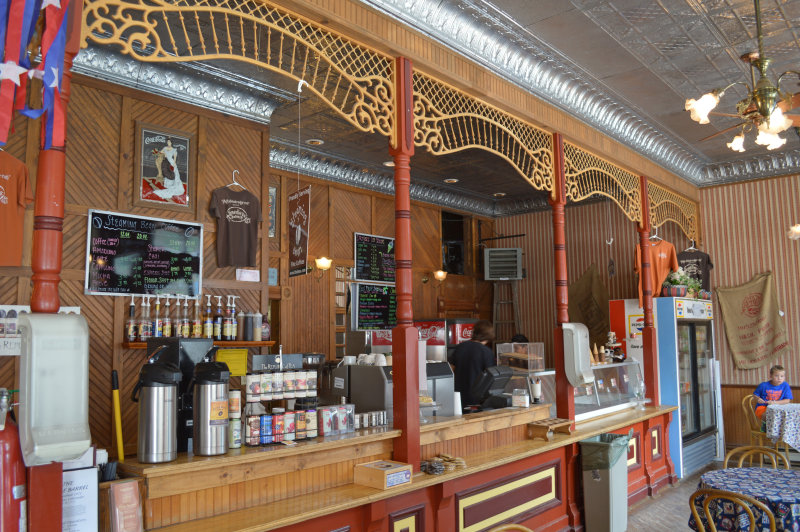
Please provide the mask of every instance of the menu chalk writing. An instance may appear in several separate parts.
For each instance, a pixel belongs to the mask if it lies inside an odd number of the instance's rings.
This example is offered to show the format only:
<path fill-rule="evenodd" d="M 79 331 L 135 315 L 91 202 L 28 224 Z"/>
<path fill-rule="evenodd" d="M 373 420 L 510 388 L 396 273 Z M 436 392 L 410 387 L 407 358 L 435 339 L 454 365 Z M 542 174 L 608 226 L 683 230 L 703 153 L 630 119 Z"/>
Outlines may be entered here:
<path fill-rule="evenodd" d="M 396 313 L 396 291 L 394 286 L 366 284 L 360 283 L 355 285 L 357 294 L 356 330 L 382 330 L 394 328 L 397 324 Z"/>
<path fill-rule="evenodd" d="M 197 298 L 201 292 L 203 236 L 202 224 L 144 217 L 104 211 L 88 210 L 87 252 L 84 293 L 102 295 L 150 294 L 179 294 Z"/>
<path fill-rule="evenodd" d="M 359 233 L 355 233 L 354 249 L 355 253 L 355 281 L 395 283 L 395 251 L 393 238 Z"/>

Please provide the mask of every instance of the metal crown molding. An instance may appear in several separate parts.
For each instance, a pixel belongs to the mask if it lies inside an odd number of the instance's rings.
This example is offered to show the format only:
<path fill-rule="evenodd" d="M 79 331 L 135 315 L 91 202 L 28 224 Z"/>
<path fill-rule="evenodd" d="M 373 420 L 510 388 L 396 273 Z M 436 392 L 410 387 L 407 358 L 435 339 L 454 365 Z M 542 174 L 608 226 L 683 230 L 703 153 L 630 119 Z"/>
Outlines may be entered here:
<path fill-rule="evenodd" d="M 603 84 L 559 54 L 486 1 L 466 0 L 360 0 L 365 4 L 402 22 L 474 61 L 496 74 L 575 116 L 695 185 L 702 186 L 737 180 L 778 175 L 797 164 L 800 150 L 762 155 L 749 159 L 712 164 L 701 158 L 680 140 L 662 133 L 645 118 L 605 90 Z M 751 174 L 757 168 L 759 175 Z"/>
<path fill-rule="evenodd" d="M 289 101 L 274 88 L 214 67 L 200 63 L 160 64 L 139 62 L 127 56 L 94 45 L 81 50 L 74 60 L 72 71 L 81 74 L 149 92 L 173 99 L 265 124 L 269 123 L 271 115 L 282 100 Z M 266 98 L 263 94 L 268 94 L 273 98 Z"/>
<path fill-rule="evenodd" d="M 273 138 L 271 142 L 270 157 L 270 167 L 326 180 L 390 195 L 394 195 L 394 182 L 391 174 L 378 172 L 321 152 L 304 148 L 298 157 L 297 147 Z M 495 207 L 495 202 L 462 194 L 458 194 L 430 184 L 417 182 L 411 184 L 410 191 L 411 199 L 440 206 L 489 217 L 495 217 L 499 215 Z"/>

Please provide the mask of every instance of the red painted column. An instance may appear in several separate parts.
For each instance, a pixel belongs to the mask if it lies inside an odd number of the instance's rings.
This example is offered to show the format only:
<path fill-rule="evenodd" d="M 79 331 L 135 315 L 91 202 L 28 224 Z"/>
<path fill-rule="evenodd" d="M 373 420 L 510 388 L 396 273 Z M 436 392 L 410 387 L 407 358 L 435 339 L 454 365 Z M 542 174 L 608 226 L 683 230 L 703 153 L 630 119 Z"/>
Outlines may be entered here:
<path fill-rule="evenodd" d="M 65 194 L 65 147 L 54 146 L 48 150 L 40 149 L 38 164 L 35 196 L 32 256 L 32 291 L 30 306 L 33 312 L 56 313 L 61 305 L 58 290 L 62 262 L 63 226 Z M 46 465 L 27 468 L 28 494 L 28 516 L 29 530 L 45 530 L 60 531 L 62 524 L 62 463 L 57 462 Z M 63 107 L 66 114 L 70 93 L 72 59 L 79 52 L 81 31 L 81 9 L 70 9 L 64 67 L 60 93 Z M 41 120 L 42 134 L 41 141 L 44 146 L 44 130 L 46 115 Z M 63 125 L 66 129 L 66 117 Z"/>
<path fill-rule="evenodd" d="M 561 324 L 569 321 L 568 310 L 568 301 L 567 266 L 565 235 L 565 216 L 566 192 L 564 170 L 564 160 L 563 137 L 558 133 L 553 133 L 554 184 L 554 189 L 549 202 L 552 208 L 553 224 L 554 260 L 556 304 L 556 319 L 557 325 L 554 330 L 554 351 L 556 378 L 556 400 L 557 416 L 566 419 L 575 419 L 575 414 L 573 388 L 567 379 L 565 373 L 563 335 Z"/>
<path fill-rule="evenodd" d="M 412 298 L 412 258 L 410 212 L 410 159 L 414 152 L 412 107 L 413 103 L 411 61 L 398 57 L 395 61 L 395 124 L 389 152 L 394 159 L 395 204 L 395 259 L 396 265 L 397 323 L 392 335 L 394 427 L 402 431 L 402 435 L 394 440 L 393 459 L 412 464 L 417 471 L 420 463 L 418 344 L 419 332 L 413 325 Z"/>
<path fill-rule="evenodd" d="M 649 198 L 647 191 L 647 180 L 646 176 L 640 176 L 640 186 L 642 213 L 642 221 L 637 228 L 639 233 L 641 256 L 640 274 L 642 281 L 642 300 L 645 325 L 643 331 L 643 367 L 647 398 L 651 399 L 651 406 L 659 406 L 657 353 L 657 341 L 654 327 L 653 310 L 653 292 L 656 287 L 652 287 L 650 256 L 650 228 Z"/>

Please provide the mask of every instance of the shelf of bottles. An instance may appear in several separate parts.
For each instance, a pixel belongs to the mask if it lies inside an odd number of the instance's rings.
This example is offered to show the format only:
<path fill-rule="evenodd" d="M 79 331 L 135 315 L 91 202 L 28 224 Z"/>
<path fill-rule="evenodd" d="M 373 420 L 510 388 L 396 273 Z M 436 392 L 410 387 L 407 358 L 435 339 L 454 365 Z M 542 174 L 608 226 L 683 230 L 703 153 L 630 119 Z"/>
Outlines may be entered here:
<path fill-rule="evenodd" d="M 219 341 L 215 340 L 213 345 L 228 348 L 251 348 L 268 347 L 276 345 L 274 341 Z M 126 342 L 128 341 L 122 343 L 123 348 L 128 349 L 147 349 L 147 342 Z"/>

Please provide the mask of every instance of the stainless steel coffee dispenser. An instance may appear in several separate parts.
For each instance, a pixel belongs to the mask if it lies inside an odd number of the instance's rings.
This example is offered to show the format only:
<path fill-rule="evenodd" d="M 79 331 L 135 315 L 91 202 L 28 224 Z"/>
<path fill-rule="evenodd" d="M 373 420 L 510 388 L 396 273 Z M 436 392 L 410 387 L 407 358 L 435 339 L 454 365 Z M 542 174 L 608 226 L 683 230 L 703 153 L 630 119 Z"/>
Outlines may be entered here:
<path fill-rule="evenodd" d="M 140 463 L 158 463 L 171 461 L 177 459 L 177 431 L 178 385 L 181 380 L 181 371 L 177 365 L 160 360 L 160 356 L 168 348 L 162 347 L 150 357 L 148 363 L 141 367 L 139 380 L 132 391 L 131 400 L 138 403 L 138 425 L 137 458 Z"/>
<path fill-rule="evenodd" d="M 193 442 L 194 454 L 206 456 L 224 454 L 228 452 L 228 384 L 230 373 L 228 366 L 223 362 L 202 362 L 195 365 L 194 373 L 193 398 L 193 411 L 194 415 L 193 432 Z"/>

